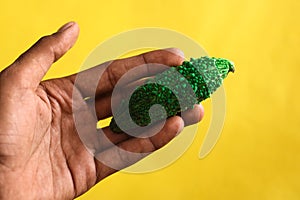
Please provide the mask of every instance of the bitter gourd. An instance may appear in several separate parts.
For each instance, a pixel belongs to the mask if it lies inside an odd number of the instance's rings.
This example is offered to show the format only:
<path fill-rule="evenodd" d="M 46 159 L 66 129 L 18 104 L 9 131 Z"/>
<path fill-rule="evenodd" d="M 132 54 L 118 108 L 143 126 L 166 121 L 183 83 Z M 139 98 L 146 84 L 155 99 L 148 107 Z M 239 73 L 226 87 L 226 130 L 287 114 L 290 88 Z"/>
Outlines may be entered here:
<path fill-rule="evenodd" d="M 143 85 L 138 87 L 132 94 L 129 100 L 128 99 L 122 100 L 121 105 L 113 117 L 110 124 L 110 129 L 114 132 L 118 133 L 123 131 L 127 131 L 133 128 L 127 116 L 122 114 L 122 113 L 126 104 L 129 108 L 130 117 L 136 125 L 143 127 L 168 117 L 174 116 L 181 112 L 193 107 L 193 106 L 210 97 L 210 95 L 220 87 L 224 78 L 226 78 L 229 72 L 234 72 L 235 69 L 233 63 L 227 59 L 210 57 L 205 56 L 197 59 L 191 58 L 190 61 L 184 61 L 182 65 L 173 67 L 157 75 L 149 80 Z M 149 116 L 149 111 L 152 106 L 157 104 L 163 106 L 165 110 L 159 109 L 153 112 Z"/>

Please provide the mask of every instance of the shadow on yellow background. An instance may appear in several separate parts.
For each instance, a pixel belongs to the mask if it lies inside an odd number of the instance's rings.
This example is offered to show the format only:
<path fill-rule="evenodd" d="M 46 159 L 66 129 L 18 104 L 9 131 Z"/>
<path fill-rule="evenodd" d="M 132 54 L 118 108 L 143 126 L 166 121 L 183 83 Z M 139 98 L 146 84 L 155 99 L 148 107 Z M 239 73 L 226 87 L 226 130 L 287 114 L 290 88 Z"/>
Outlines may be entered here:
<path fill-rule="evenodd" d="M 205 119 L 200 124 L 198 133 L 193 143 L 183 156 L 170 166 L 155 172 L 143 174 L 117 173 L 104 180 L 87 193 L 78 199 L 82 200 L 89 199 L 169 199 L 176 200 L 189 199 L 193 200 L 206 199 L 235 199 L 292 200 L 300 199 L 300 144 L 299 125 L 300 113 L 298 85 L 298 78 L 300 71 L 300 58 L 299 54 L 300 38 L 300 3 L 296 0 L 277 1 L 271 0 L 194 1 L 186 0 L 161 1 L 155 0 L 146 2 L 134 0 L 118 1 L 47 1 L 13 1 L 3 0 L 0 7 L 1 19 L 0 24 L 2 28 L 0 40 L 1 50 L 0 68 L 2 69 L 9 64 L 41 36 L 53 32 L 62 24 L 71 20 L 78 22 L 81 28 L 81 33 L 76 45 L 67 55 L 52 67 L 46 78 L 58 77 L 77 72 L 86 57 L 99 43 L 120 32 L 142 27 L 158 27 L 172 29 L 192 38 L 204 47 L 210 55 L 232 59 L 236 65 L 236 73 L 225 81 L 227 107 L 226 120 L 221 137 L 213 151 L 204 159 L 198 160 L 199 148 L 209 124 L 210 117 L 209 100 L 203 103 L 207 107 Z"/>

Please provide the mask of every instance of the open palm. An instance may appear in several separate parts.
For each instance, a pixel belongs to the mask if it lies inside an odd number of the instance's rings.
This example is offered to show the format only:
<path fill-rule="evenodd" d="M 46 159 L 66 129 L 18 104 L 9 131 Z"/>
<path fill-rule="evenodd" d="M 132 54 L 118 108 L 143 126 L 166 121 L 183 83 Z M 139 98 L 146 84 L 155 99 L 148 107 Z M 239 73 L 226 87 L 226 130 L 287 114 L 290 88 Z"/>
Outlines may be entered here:
<path fill-rule="evenodd" d="M 116 82 L 130 69 L 145 63 L 159 63 L 170 66 L 182 64 L 183 58 L 175 53 L 179 50 L 168 51 L 160 50 L 146 53 L 138 56 L 114 61 L 104 72 L 101 81 L 97 87 L 95 105 L 85 98 L 94 95 L 89 89 L 89 85 L 82 84 L 74 85 L 77 74 L 62 78 L 49 80 L 41 82 L 42 78 L 53 63 L 72 47 L 78 37 L 79 29 L 76 23 L 72 22 L 65 25 L 52 35 L 41 38 L 36 44 L 23 54 L 11 65 L 0 73 L 0 199 L 72 199 L 84 193 L 101 180 L 111 174 L 138 161 L 144 156 L 131 158 L 122 156 L 119 150 L 121 148 L 131 152 L 146 153 L 154 151 L 165 145 L 180 132 L 185 125 L 198 122 L 204 114 L 201 106 L 197 106 L 192 110 L 188 111 L 184 119 L 177 116 L 169 118 L 162 129 L 154 136 L 147 138 L 135 138 L 125 134 L 115 134 L 107 127 L 102 129 L 105 135 L 99 133 L 95 125 L 98 120 L 111 116 L 111 109 L 110 96 Z M 79 123 L 79 129 L 84 130 L 91 143 L 82 142 L 83 138 L 78 135 L 78 125 L 75 127 L 74 112 L 79 113 L 81 119 L 84 119 L 84 123 Z M 96 159 L 97 155 L 111 160 L 118 169 L 105 164 Z M 95 70 L 101 70 L 105 64 L 103 64 L 85 72 L 87 76 L 93 76 Z M 104 135 L 110 139 L 111 143 L 103 139 Z M 148 69 L 147 73 L 155 73 Z M 142 73 L 137 77 L 143 77 Z M 97 112 L 94 115 L 93 108 Z"/>

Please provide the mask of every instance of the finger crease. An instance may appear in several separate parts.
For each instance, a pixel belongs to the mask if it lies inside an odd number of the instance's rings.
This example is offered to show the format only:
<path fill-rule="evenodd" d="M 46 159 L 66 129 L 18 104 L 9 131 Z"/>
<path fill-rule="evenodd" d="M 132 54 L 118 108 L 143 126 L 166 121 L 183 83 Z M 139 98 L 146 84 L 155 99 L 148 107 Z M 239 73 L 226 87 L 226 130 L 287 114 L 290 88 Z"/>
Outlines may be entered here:
<path fill-rule="evenodd" d="M 116 83 L 116 79 L 114 75 L 112 67 L 108 67 L 107 70 L 108 81 L 110 82 L 111 88 L 115 88 L 114 87 Z"/>
<path fill-rule="evenodd" d="M 154 149 L 156 150 L 160 148 L 160 146 L 155 144 L 155 143 L 152 137 L 150 137 L 148 138 Z"/>

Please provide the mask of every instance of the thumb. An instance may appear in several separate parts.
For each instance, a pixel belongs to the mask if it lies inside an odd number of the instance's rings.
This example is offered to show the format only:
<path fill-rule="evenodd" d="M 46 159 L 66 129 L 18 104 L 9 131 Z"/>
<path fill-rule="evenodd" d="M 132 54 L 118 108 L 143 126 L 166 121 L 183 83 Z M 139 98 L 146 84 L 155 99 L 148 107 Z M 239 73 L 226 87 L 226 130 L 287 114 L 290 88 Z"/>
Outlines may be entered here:
<path fill-rule="evenodd" d="M 78 25 L 74 22 L 69 22 L 63 26 L 55 33 L 51 35 L 45 36 L 40 39 L 29 49 L 18 58 L 9 68 L 11 68 L 8 73 L 8 76 L 12 75 L 16 81 L 13 82 L 22 87 L 29 87 L 35 89 L 39 84 L 42 79 L 49 69 L 51 65 L 61 57 L 73 46 L 77 39 L 79 33 L 79 29 Z"/>

